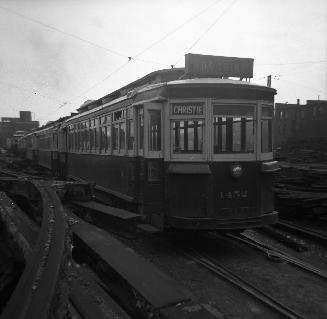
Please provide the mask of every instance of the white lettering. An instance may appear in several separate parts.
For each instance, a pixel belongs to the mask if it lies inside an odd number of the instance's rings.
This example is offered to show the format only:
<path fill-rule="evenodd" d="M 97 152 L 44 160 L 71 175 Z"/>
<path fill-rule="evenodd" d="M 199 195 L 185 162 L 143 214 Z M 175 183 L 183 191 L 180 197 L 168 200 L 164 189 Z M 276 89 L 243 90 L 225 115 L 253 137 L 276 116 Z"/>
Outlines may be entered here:
<path fill-rule="evenodd" d="M 172 110 L 172 114 L 175 115 L 203 115 L 203 106 L 201 105 L 173 105 Z"/>

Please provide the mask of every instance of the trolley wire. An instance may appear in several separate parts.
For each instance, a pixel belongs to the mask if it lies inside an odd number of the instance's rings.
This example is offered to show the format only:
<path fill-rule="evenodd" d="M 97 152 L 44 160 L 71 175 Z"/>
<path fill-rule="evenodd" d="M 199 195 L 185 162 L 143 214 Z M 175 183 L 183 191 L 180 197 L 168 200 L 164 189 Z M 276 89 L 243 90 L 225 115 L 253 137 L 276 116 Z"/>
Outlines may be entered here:
<path fill-rule="evenodd" d="M 278 66 L 293 65 L 310 64 L 322 63 L 326 63 L 327 61 L 327 60 L 317 60 L 313 61 L 301 61 L 297 62 L 279 63 L 273 63 L 255 64 L 258 66 Z"/>
<path fill-rule="evenodd" d="M 10 87 L 17 89 L 17 90 L 25 92 L 31 94 L 35 96 L 36 95 L 44 98 L 47 99 L 51 100 L 58 103 L 69 103 L 62 100 L 52 97 L 39 93 L 33 90 L 26 89 L 22 87 L 12 83 L 10 83 L 0 80 L 0 84 L 3 85 L 8 86 L 6 87 L 12 88 Z"/>
<path fill-rule="evenodd" d="M 69 102 L 65 102 L 60 105 L 57 109 L 46 116 L 50 115 L 54 113 L 60 109 L 68 104 L 70 104 L 75 100 L 83 96 L 90 91 L 102 83 L 128 65 L 132 60 L 136 60 L 144 62 L 150 61 L 139 58 L 144 53 L 152 48 L 179 30 L 184 26 L 198 17 L 217 4 L 223 0 L 217 0 L 202 10 L 185 21 L 183 23 L 167 33 L 162 37 L 145 48 L 135 55 L 133 56 L 124 56 L 129 59 L 121 65 L 115 70 L 109 74 L 104 78 L 97 82 L 87 89 L 81 93 L 77 95 Z M 154 61 L 151 62 L 166 66 L 166 64 L 159 63 Z M 91 44 L 90 42 L 87 43 Z"/>
<path fill-rule="evenodd" d="M 125 62 L 112 72 L 109 74 L 104 78 L 93 85 L 81 93 L 77 95 L 69 102 L 67 103 L 70 103 L 79 98 L 83 96 L 94 88 L 102 83 L 118 72 L 122 69 L 128 65 L 131 60 L 129 60 Z"/>
<path fill-rule="evenodd" d="M 208 6 L 203 9 L 199 12 L 191 17 L 175 28 L 167 33 L 162 37 L 159 39 L 155 41 L 133 56 L 129 57 L 127 62 L 120 66 L 113 72 L 108 75 L 104 78 L 96 83 L 80 94 L 73 99 L 75 99 L 80 97 L 84 95 L 105 81 L 113 75 L 129 64 L 127 63 L 133 60 L 136 60 L 145 62 L 150 60 L 146 60 L 139 58 L 139 57 L 152 48 L 169 37 L 170 36 L 175 33 L 179 30 L 184 26 L 192 21 L 204 13 L 217 4 L 217 3 L 223 1 L 221 0 L 216 0 Z M 158 63 L 154 61 L 152 62 L 158 64 L 165 66 L 167 66 L 167 64 Z M 63 104 L 60 108 L 64 106 Z"/>
<path fill-rule="evenodd" d="M 159 39 L 155 41 L 132 57 L 125 54 L 107 47 L 81 37 L 77 35 L 60 29 L 56 27 L 25 15 L 9 8 L 0 6 L 1 9 L 15 15 L 47 28 L 71 37 L 88 44 L 123 58 L 129 59 L 126 61 L 116 69 L 104 78 L 94 84 L 86 90 L 74 97 L 70 102 L 66 102 L 40 94 L 40 93 L 33 92 L 34 95 L 38 95 L 47 99 L 59 101 L 61 104 L 54 112 L 67 105 L 67 104 L 72 104 L 72 101 L 84 95 L 102 83 L 128 65 L 130 61 L 135 60 L 143 62 L 156 64 L 164 66 L 168 66 L 168 64 L 164 64 L 156 61 L 138 58 L 143 54 L 179 30 L 184 26 L 204 13 L 221 1 L 222 0 L 216 0 L 196 14 L 191 17 Z M 188 49 L 187 52 L 189 52 L 214 26 L 231 8 L 238 0 L 234 0 L 204 31 L 193 43 Z M 327 60 L 320 60 L 316 61 L 307 61 L 284 63 L 278 63 L 256 64 L 259 65 L 281 65 L 322 63 L 327 61 Z M 175 63 L 169 66 L 175 67 L 184 55 L 182 55 Z"/>
<path fill-rule="evenodd" d="M 196 14 L 186 20 L 181 24 L 172 30 L 167 33 L 159 39 L 155 41 L 148 46 L 146 47 L 135 55 L 134 54 L 134 59 L 145 53 L 145 52 L 149 50 L 175 33 L 187 24 L 189 23 L 204 13 L 217 4 L 217 3 L 223 1 L 221 0 L 216 0 L 208 6 Z"/>
<path fill-rule="evenodd" d="M 323 90 L 318 90 L 320 89 L 315 88 L 305 85 L 302 84 L 302 83 L 286 80 L 284 78 L 280 78 L 277 80 L 283 80 L 281 81 L 287 82 L 293 85 L 300 86 L 308 90 L 315 91 L 317 93 L 324 93 Z"/>
<path fill-rule="evenodd" d="M 217 18 L 207 27 L 204 31 L 193 43 L 186 51 L 187 52 L 188 52 L 205 36 L 220 20 L 235 4 L 238 0 L 234 0 L 229 6 L 225 8 Z M 184 55 L 183 53 L 173 65 L 174 66 L 176 66 L 182 58 Z"/>
<path fill-rule="evenodd" d="M 35 23 L 47 28 L 63 34 L 70 37 L 74 38 L 83 42 L 91 45 L 104 50 L 111 53 L 121 57 L 127 58 L 128 56 L 115 50 L 106 47 L 98 44 L 89 40 L 83 38 L 79 36 L 66 31 L 60 29 L 51 25 L 25 15 L 14 10 L 10 9 L 6 7 L 0 6 L 0 10 L 1 9 L 24 19 Z"/>
<path fill-rule="evenodd" d="M 32 18 L 16 11 L 3 6 L 0 6 L 0 10 L 1 9 L 8 12 L 12 14 L 20 17 L 31 22 L 35 23 L 44 27 L 65 35 L 75 39 L 93 46 L 120 57 L 123 58 L 127 58 L 131 61 L 132 57 L 128 55 L 118 51 L 99 44 L 72 33 L 66 31 L 52 25 L 43 22 L 34 18 Z M 168 66 L 168 64 L 164 64 L 156 61 L 144 59 L 140 59 L 136 57 L 132 59 L 136 59 L 142 62 L 160 65 L 163 65 Z"/>

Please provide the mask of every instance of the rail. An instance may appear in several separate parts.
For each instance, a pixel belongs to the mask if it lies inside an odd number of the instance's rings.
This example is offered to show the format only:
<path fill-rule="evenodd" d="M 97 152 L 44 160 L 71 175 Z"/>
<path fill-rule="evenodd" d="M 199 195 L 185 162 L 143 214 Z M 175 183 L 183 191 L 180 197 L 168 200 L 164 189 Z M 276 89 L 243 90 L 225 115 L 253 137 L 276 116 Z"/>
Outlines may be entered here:
<path fill-rule="evenodd" d="M 327 273 L 309 264 L 283 252 L 280 250 L 260 241 L 261 240 L 251 238 L 247 235 L 243 234 L 238 235 L 232 234 L 226 234 L 225 236 L 243 243 L 256 249 L 266 254 L 271 257 L 280 259 L 285 261 L 305 271 L 315 275 L 327 281 Z"/>
<path fill-rule="evenodd" d="M 270 308 L 274 311 L 280 314 L 282 317 L 292 319 L 304 319 L 304 317 L 281 303 L 277 300 L 271 296 L 265 293 L 261 290 L 234 273 L 229 270 L 225 267 L 219 264 L 210 257 L 193 249 L 188 249 L 187 251 L 181 250 L 180 253 L 191 259 L 195 262 L 201 265 L 205 268 L 222 278 L 236 286 L 240 289 L 245 292 L 252 297 L 257 299 Z"/>
<path fill-rule="evenodd" d="M 276 225 L 275 227 L 281 229 L 290 233 L 292 233 L 300 235 L 315 241 L 323 244 L 327 244 L 327 236 L 314 230 L 291 223 L 284 221 L 280 220 Z"/>

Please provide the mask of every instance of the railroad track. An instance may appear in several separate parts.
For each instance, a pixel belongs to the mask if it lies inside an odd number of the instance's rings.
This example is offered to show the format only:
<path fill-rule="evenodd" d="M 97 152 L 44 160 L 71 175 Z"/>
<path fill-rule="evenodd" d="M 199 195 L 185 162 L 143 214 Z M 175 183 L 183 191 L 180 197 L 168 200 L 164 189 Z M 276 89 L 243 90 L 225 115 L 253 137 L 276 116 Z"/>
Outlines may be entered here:
<path fill-rule="evenodd" d="M 294 266 L 321 278 L 322 279 L 327 280 L 327 273 L 309 264 L 291 256 L 291 255 L 285 253 L 280 250 L 260 241 L 260 240 L 252 238 L 245 234 L 236 235 L 234 234 L 227 234 L 223 236 L 237 241 L 252 247 L 261 252 L 265 254 L 272 259 L 276 259 L 285 261 L 290 264 Z"/>
<path fill-rule="evenodd" d="M 24 179 L 42 180 L 46 180 L 47 178 L 35 176 L 35 175 L 28 174 L 20 172 L 17 172 L 12 170 L 1 168 L 0 169 L 0 178 L 3 177 L 12 177 L 22 179 L 26 178 Z"/>
<path fill-rule="evenodd" d="M 33 192 L 39 194 L 42 219 L 39 229 L 34 239 L 30 244 L 33 248 L 26 261 L 25 268 L 2 314 L 2 319 L 21 318 L 19 319 L 38 318 L 43 319 L 51 317 L 61 318 L 65 315 L 68 296 L 68 289 L 65 288 L 66 282 L 65 274 L 69 266 L 70 257 L 70 250 L 69 239 L 64 210 L 59 199 L 54 190 L 50 187 L 49 183 L 38 181 L 34 181 L 20 180 L 16 178 L 0 178 L 0 184 L 7 191 L 21 195 L 31 194 Z M 13 226 L 17 218 L 15 210 L 9 208 L 11 203 L 4 205 L 2 212 L 2 219 Z M 18 234 L 19 238 L 23 235 Z"/>
<path fill-rule="evenodd" d="M 325 235 L 321 233 L 308 228 L 284 221 L 280 221 L 274 226 L 277 228 L 286 231 L 290 233 L 299 235 L 301 236 L 323 244 L 327 244 L 327 235 Z"/>
<path fill-rule="evenodd" d="M 212 272 L 240 289 L 252 297 L 258 300 L 271 309 L 275 312 L 279 314 L 284 318 L 295 319 L 304 319 L 305 317 L 293 310 L 288 307 L 242 278 L 229 270 L 207 255 L 202 252 L 201 253 L 193 249 L 189 249 L 185 250 L 180 250 L 179 253 L 183 255 L 197 263 L 202 266 L 206 269 Z M 174 247 L 175 251 L 177 249 Z"/>

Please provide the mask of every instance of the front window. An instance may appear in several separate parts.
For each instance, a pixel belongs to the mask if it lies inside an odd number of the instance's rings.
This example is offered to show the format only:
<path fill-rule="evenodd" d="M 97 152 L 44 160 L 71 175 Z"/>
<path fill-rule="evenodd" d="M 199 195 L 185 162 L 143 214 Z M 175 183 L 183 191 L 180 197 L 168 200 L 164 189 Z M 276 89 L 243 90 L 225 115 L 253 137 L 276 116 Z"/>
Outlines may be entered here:
<path fill-rule="evenodd" d="M 202 153 L 203 149 L 204 121 L 202 120 L 180 120 L 176 121 L 173 121 L 173 153 Z"/>
<path fill-rule="evenodd" d="M 213 109 L 214 119 L 213 117 L 214 135 L 214 154 L 225 153 L 254 153 L 254 147 L 254 106 L 225 105 L 215 105 Z"/>
<path fill-rule="evenodd" d="M 261 133 L 261 152 L 263 153 L 267 153 L 272 152 L 272 126 L 273 108 L 269 106 L 264 106 L 263 108 L 262 106 Z"/>

